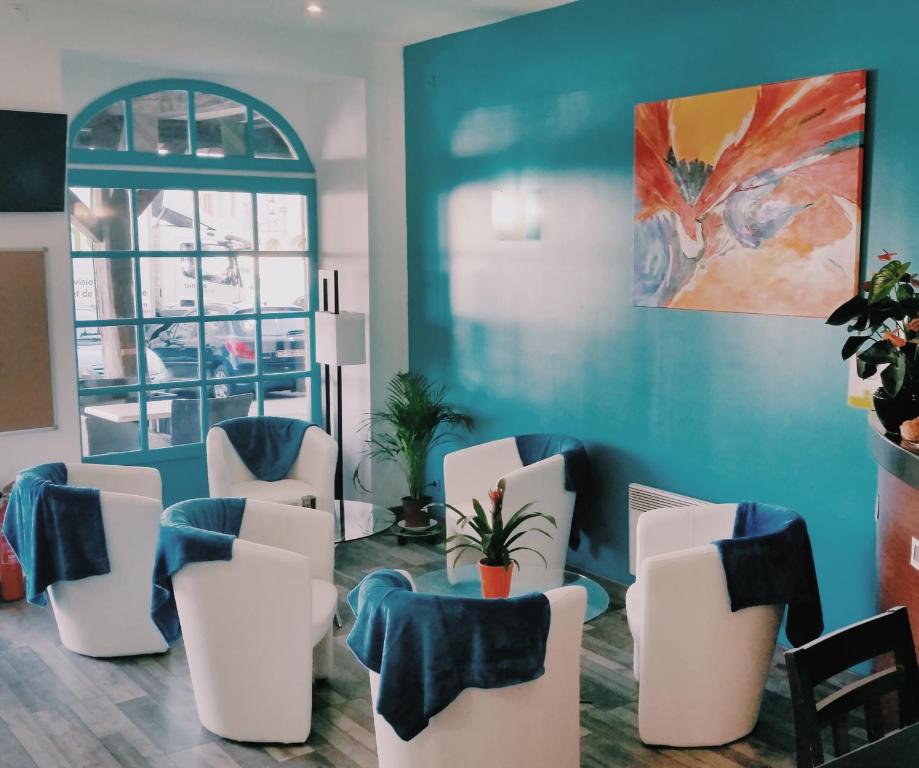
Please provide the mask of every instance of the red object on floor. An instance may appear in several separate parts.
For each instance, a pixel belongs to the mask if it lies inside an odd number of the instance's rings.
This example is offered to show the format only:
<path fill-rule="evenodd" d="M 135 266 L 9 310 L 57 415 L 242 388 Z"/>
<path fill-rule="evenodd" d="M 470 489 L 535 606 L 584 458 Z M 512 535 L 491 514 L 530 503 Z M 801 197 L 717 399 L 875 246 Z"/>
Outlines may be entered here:
<path fill-rule="evenodd" d="M 22 571 L 15 554 L 4 537 L 0 533 L 0 600 L 7 601 L 21 600 L 24 596 L 24 584 Z M 2 489 L 2 497 L 0 497 L 0 527 L 1 529 L 8 501 L 9 495 L 12 489 L 12 483 Z"/>

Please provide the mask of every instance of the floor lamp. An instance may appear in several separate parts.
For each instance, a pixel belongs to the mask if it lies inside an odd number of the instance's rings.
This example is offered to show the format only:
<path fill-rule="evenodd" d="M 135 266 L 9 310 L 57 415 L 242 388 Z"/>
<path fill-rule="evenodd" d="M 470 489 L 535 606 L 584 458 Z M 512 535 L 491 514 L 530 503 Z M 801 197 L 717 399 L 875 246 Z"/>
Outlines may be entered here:
<path fill-rule="evenodd" d="M 338 455 L 335 478 L 335 497 L 339 502 L 340 536 L 345 537 L 343 470 L 343 403 L 341 370 L 343 366 L 360 365 L 366 363 L 365 344 L 365 316 L 359 313 L 341 312 L 339 306 L 339 283 L 337 270 L 319 270 L 319 310 L 315 315 L 316 361 L 324 366 L 324 384 L 326 432 L 332 436 L 331 369 L 336 368 L 336 416 L 337 428 L 335 436 L 338 446 Z"/>

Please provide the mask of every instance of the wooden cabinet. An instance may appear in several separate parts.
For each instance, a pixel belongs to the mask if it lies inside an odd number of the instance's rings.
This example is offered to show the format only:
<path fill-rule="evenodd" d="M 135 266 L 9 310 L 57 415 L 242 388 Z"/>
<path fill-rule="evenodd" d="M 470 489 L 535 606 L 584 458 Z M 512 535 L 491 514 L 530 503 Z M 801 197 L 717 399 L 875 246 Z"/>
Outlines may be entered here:
<path fill-rule="evenodd" d="M 915 646 L 919 654 L 919 570 L 912 565 L 912 539 L 919 539 L 919 456 L 909 452 L 884 437 L 883 432 L 872 413 L 871 422 L 871 450 L 879 465 L 878 476 L 877 557 L 879 585 L 879 602 L 881 611 L 896 605 L 905 605 L 909 612 Z"/>

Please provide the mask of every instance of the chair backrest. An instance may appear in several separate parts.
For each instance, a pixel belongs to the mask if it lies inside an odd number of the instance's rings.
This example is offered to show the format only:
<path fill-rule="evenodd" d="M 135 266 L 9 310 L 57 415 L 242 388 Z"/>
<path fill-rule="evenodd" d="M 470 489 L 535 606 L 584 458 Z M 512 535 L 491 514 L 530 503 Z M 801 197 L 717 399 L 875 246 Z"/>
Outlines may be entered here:
<path fill-rule="evenodd" d="M 172 445 L 196 443 L 201 441 L 200 422 L 200 399 L 177 399 L 172 402 Z M 254 399 L 253 393 L 243 393 L 222 398 L 207 398 L 208 409 L 207 422 L 204 428 L 205 435 L 212 425 L 227 419 L 247 416 Z"/>
<path fill-rule="evenodd" d="M 707 545 L 714 541 L 731 537 L 737 505 L 730 504 L 705 504 L 696 506 L 670 507 L 650 510 L 639 517 L 636 534 L 636 573 L 640 573 L 642 560 L 653 556 Z"/>
<path fill-rule="evenodd" d="M 833 747 L 837 757 L 851 750 L 847 718 L 852 710 L 864 708 L 868 741 L 876 741 L 890 729 L 885 722 L 882 698 L 896 691 L 900 728 L 919 721 L 919 671 L 906 607 L 895 607 L 884 613 L 829 634 L 785 654 L 794 714 L 798 764 L 799 768 L 811 768 L 825 763 L 821 729 L 828 726 L 832 729 Z M 876 671 L 818 700 L 814 688 L 829 678 L 855 665 L 876 658 Z"/>
<path fill-rule="evenodd" d="M 468 689 L 431 720 L 427 728 L 408 742 L 402 740 L 379 714 L 374 715 L 379 768 L 461 768 L 465 766 L 494 764 L 514 768 L 542 765 L 558 768 L 576 768 L 579 764 L 580 716 L 580 654 L 586 593 L 581 587 L 563 587 L 546 592 L 551 608 L 551 622 L 547 645 L 544 675 L 535 681 L 492 690 Z M 380 676 L 370 672 L 371 694 L 375 711 Z"/>
<path fill-rule="evenodd" d="M 140 449 L 140 436 L 137 422 L 116 423 L 93 415 L 83 414 L 81 418 L 84 434 L 84 445 L 87 455 L 98 455 L 108 453 L 133 451 Z"/>

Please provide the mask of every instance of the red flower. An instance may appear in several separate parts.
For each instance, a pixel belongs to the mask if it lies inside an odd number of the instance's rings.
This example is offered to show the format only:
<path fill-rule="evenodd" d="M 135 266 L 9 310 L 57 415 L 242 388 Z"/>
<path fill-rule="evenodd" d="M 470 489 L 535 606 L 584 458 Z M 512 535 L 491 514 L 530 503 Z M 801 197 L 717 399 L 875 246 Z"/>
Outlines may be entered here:
<path fill-rule="evenodd" d="M 491 501 L 493 509 L 498 507 L 502 503 L 503 499 L 503 491 L 500 489 L 493 489 L 488 492 L 490 501 Z"/>
<path fill-rule="evenodd" d="M 895 347 L 899 349 L 905 346 L 907 342 L 896 332 L 888 331 L 883 334 L 882 339 L 890 342 Z"/>
<path fill-rule="evenodd" d="M 890 261 L 892 258 L 897 256 L 898 254 L 894 252 L 890 252 L 884 249 L 882 253 L 878 255 L 877 259 L 884 261 Z"/>
<path fill-rule="evenodd" d="M 909 321 L 908 326 L 907 326 L 909 330 L 914 332 L 919 331 L 919 318 L 915 318 Z"/>
<path fill-rule="evenodd" d="M 872 284 L 870 280 L 869 281 L 865 281 L 862 285 L 862 290 L 866 292 L 870 291 L 871 286 Z"/>

